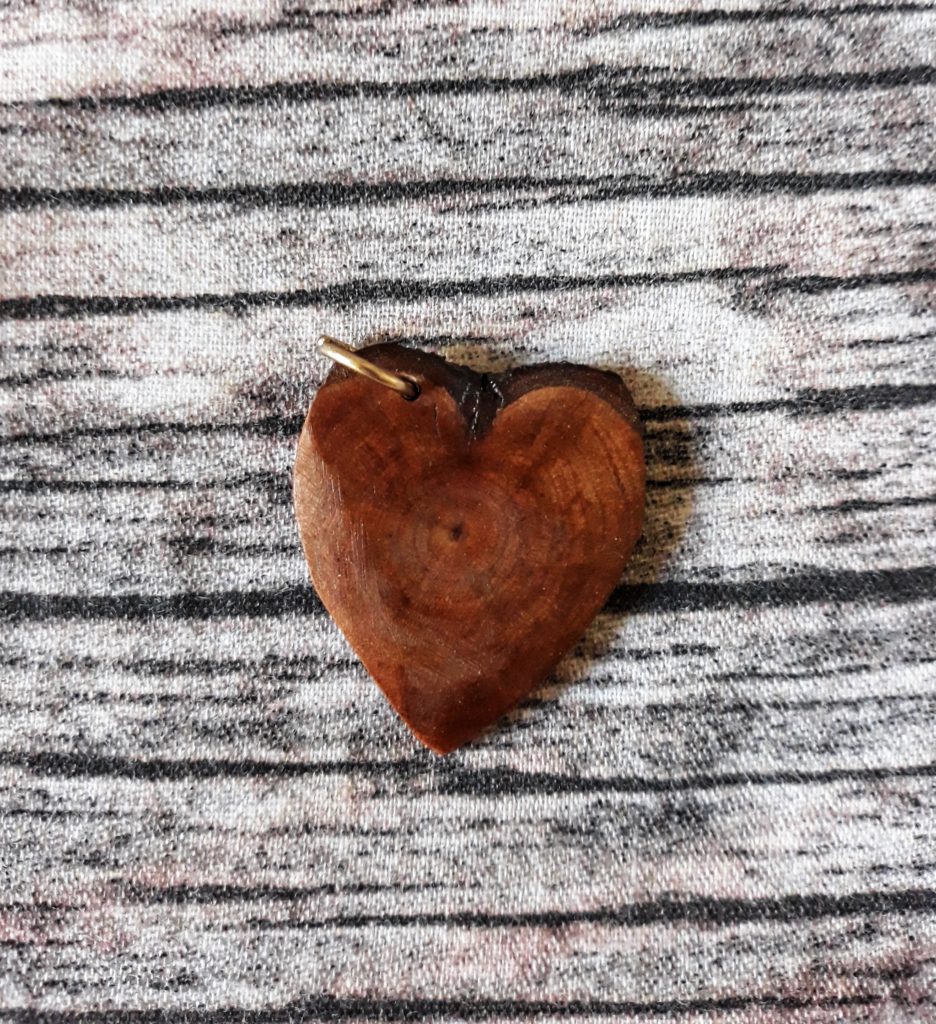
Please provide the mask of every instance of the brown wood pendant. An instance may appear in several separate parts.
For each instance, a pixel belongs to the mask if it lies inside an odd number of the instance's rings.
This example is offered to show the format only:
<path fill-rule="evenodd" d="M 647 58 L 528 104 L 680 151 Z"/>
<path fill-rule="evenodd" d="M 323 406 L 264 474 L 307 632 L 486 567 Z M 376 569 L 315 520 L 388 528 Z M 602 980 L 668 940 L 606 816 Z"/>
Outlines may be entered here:
<path fill-rule="evenodd" d="M 617 374 L 570 364 L 546 364 L 486 375 L 417 350 L 386 343 L 358 350 L 367 360 L 417 383 L 420 392 L 413 401 L 339 366 L 332 371 L 312 402 L 299 442 L 294 475 L 295 510 L 312 580 L 322 601 L 385 695 L 418 739 L 438 753 L 446 753 L 475 737 L 540 683 L 581 635 L 614 588 L 642 530 L 646 473 L 639 421 L 631 395 Z"/>

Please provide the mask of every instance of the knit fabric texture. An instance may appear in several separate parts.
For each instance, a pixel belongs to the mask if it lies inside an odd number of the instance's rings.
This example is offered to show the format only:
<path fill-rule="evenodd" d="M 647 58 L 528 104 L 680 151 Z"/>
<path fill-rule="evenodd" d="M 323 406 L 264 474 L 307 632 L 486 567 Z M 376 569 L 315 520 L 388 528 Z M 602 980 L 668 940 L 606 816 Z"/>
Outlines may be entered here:
<path fill-rule="evenodd" d="M 936 7 L 928 3 L 740 0 L 405 0 L 12 2 L 0 14 L 0 1015 L 12 1024 L 284 1024 L 295 1021 L 680 1021 L 694 1024 L 936 1021 Z M 479 740 L 443 759 L 420 747 L 386 703 L 311 590 L 291 507 L 291 467 L 303 414 L 328 368 L 314 353 L 321 332 L 355 343 L 395 339 L 484 370 L 566 359 L 621 372 L 642 411 L 648 463 L 647 529 L 623 580 L 588 632 L 534 696 Z"/>

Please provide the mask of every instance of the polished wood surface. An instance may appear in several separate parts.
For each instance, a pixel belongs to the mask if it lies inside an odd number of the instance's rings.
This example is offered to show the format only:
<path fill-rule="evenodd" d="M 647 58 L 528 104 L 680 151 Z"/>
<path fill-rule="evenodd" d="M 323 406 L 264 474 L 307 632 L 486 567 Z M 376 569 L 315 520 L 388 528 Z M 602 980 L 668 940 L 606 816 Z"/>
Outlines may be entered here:
<path fill-rule="evenodd" d="M 312 580 L 322 600 L 386 696 L 416 736 L 434 751 L 445 754 L 473 738 L 531 692 L 575 643 L 615 586 L 640 534 L 644 516 L 645 470 L 640 426 L 631 396 L 616 374 L 569 364 L 546 364 L 485 376 L 418 350 L 387 344 L 359 350 L 368 360 L 417 381 L 421 394 L 412 401 L 337 366 L 313 400 L 299 440 L 294 479 L 296 513 Z"/>

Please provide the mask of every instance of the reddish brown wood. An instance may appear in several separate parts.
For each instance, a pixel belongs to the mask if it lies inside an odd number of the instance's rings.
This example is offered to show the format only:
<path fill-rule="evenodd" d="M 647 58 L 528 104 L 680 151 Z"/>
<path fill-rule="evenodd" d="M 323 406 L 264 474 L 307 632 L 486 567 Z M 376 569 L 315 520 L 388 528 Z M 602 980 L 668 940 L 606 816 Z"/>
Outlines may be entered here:
<path fill-rule="evenodd" d="M 392 344 L 361 349 L 362 356 L 418 382 L 421 394 L 413 401 L 337 366 L 314 398 L 300 437 L 294 476 L 296 514 L 311 576 L 320 597 L 381 689 L 415 735 L 433 750 L 443 754 L 468 741 L 532 691 L 577 640 L 618 581 L 642 528 L 645 488 L 643 447 L 636 410 L 628 390 L 615 374 L 570 364 L 547 364 L 486 376 L 428 354 Z"/>

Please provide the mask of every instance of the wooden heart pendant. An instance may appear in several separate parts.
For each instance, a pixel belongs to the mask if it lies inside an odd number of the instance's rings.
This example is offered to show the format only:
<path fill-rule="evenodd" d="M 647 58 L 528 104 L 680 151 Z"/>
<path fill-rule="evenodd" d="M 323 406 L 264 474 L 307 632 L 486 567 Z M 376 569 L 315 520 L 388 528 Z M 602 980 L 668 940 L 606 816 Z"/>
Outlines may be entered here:
<path fill-rule="evenodd" d="M 495 374 L 482 374 L 417 350 L 387 343 L 360 349 L 358 355 L 419 385 L 412 401 L 338 365 L 314 397 L 300 437 L 294 473 L 295 510 L 312 581 L 324 604 L 394 708 L 420 741 L 439 753 L 449 752 L 477 735 L 535 688 L 583 633 L 614 587 L 640 535 L 644 514 L 645 466 L 639 421 L 631 395 L 618 375 L 578 365 L 546 364 Z"/>

